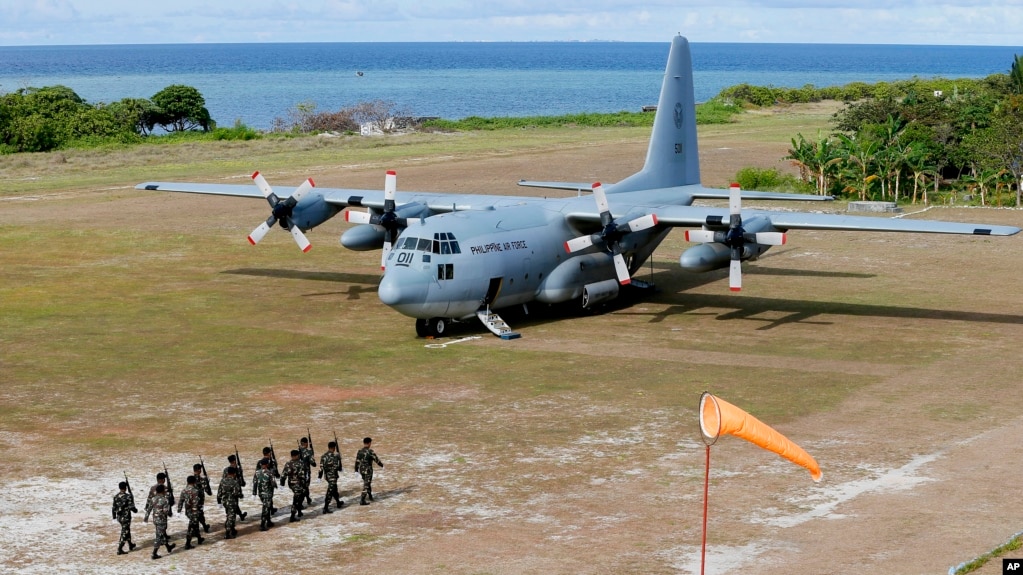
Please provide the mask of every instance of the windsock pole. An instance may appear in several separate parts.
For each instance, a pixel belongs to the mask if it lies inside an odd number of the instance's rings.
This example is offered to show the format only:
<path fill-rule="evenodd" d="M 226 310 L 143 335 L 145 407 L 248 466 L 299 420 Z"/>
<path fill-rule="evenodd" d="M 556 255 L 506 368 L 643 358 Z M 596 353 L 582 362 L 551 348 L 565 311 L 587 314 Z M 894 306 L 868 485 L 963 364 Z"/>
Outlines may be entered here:
<path fill-rule="evenodd" d="M 711 446 L 717 441 L 720 436 L 720 421 L 719 419 L 717 432 L 711 437 L 706 434 L 701 432 L 701 437 L 705 444 L 706 448 L 706 455 L 703 515 L 701 557 L 701 575 L 705 574 L 705 564 L 707 543 L 709 495 L 710 458 L 711 450 Z M 700 404 L 700 410 L 703 406 L 704 396 L 708 396 L 713 401 L 715 397 L 707 392 L 701 395 Z"/>

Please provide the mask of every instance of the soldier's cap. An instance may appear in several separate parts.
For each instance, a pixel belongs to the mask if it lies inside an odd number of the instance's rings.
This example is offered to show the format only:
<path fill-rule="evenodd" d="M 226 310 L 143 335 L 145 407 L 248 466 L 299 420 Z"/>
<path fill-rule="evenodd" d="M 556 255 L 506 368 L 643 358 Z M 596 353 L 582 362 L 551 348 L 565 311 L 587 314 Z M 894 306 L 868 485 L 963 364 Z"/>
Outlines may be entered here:
<path fill-rule="evenodd" d="M 162 472 L 159 472 L 156 476 L 156 478 L 158 481 L 166 479 L 166 474 Z"/>
<path fill-rule="evenodd" d="M 363 443 L 365 444 L 369 444 L 372 442 L 372 438 L 368 437 L 366 437 L 363 439 Z"/>
<path fill-rule="evenodd" d="M 162 484 L 158 484 L 156 487 L 156 492 L 158 493 L 162 493 L 166 490 L 166 486 Z"/>
<path fill-rule="evenodd" d="M 229 462 L 235 462 L 236 458 L 235 455 L 231 454 L 227 458 Z"/>
<path fill-rule="evenodd" d="M 308 438 L 304 437 L 302 437 L 300 441 L 302 444 L 306 444 L 310 442 L 309 441 Z"/>
<path fill-rule="evenodd" d="M 186 483 L 191 484 L 192 484 L 196 483 L 196 476 L 194 475 L 190 475 L 192 476 L 187 476 L 186 481 Z"/>
<path fill-rule="evenodd" d="M 193 471 L 199 471 L 202 469 L 202 465 L 197 463 L 193 465 Z"/>
<path fill-rule="evenodd" d="M 262 466 L 267 465 L 267 467 L 271 463 L 269 458 L 262 458 L 258 463 L 258 465 Z"/>
<path fill-rule="evenodd" d="M 295 450 L 291 450 L 291 456 L 299 456 L 300 454 L 300 450 L 299 452 L 296 448 Z"/>
<path fill-rule="evenodd" d="M 122 482 L 119 483 L 119 489 L 124 490 L 126 490 L 128 485 L 127 482 L 122 481 Z"/>
<path fill-rule="evenodd" d="M 237 472 L 237 468 L 233 466 L 229 467 L 228 467 L 226 471 L 228 475 L 235 475 Z"/>

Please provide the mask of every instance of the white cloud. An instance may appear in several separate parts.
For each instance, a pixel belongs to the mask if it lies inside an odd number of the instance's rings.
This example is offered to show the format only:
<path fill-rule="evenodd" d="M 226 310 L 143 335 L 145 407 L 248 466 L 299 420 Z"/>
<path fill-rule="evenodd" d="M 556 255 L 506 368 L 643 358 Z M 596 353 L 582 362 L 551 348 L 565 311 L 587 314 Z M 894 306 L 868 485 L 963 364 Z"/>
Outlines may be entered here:
<path fill-rule="evenodd" d="M 673 0 L 650 0 L 639 6 L 632 0 L 436 0 L 240 0 L 179 0 L 169 3 L 141 0 L 35 0 L 0 4 L 0 44 L 36 44 L 282 41 L 579 40 L 664 41 L 679 32 L 696 41 L 830 42 L 849 43 L 976 44 L 1019 45 L 1018 31 L 1023 24 L 1023 0 L 940 0 L 934 4 L 916 0 L 864 0 L 853 5 L 833 0 L 694 0 L 684 3 Z"/>

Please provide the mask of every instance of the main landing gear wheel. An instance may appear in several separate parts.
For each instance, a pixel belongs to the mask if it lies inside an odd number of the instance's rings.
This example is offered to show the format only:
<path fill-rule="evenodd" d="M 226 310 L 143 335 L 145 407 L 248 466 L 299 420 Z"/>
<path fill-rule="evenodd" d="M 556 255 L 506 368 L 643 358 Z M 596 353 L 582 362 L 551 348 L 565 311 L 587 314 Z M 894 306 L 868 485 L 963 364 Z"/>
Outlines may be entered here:
<path fill-rule="evenodd" d="M 445 334 L 449 325 L 449 319 L 436 317 L 428 320 L 420 319 L 416 319 L 416 332 L 418 337 L 439 337 Z"/>

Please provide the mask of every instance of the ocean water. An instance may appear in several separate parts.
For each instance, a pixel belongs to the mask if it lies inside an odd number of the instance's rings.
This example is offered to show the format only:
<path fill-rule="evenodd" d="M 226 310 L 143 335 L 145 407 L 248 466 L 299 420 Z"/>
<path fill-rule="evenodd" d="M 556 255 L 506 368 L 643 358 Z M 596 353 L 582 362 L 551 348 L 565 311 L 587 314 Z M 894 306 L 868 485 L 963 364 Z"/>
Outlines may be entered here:
<path fill-rule="evenodd" d="M 334 110 L 364 101 L 388 100 L 414 115 L 457 119 L 469 116 L 517 116 L 634 110 L 656 103 L 668 51 L 669 43 L 567 42 L 516 43 L 341 43 L 43 46 L 0 47 L 0 92 L 59 84 L 69 86 L 90 103 L 111 102 L 127 97 L 148 98 L 170 84 L 191 85 L 202 93 L 213 118 L 222 126 L 239 120 L 254 128 L 267 129 L 275 117 L 286 117 L 297 104 L 314 103 L 318 110 Z M 1007 72 L 1019 47 L 691 43 L 697 101 L 709 99 L 728 86 L 744 83 L 785 87 L 842 85 L 854 81 L 877 82 L 919 77 L 978 77 Z"/>

